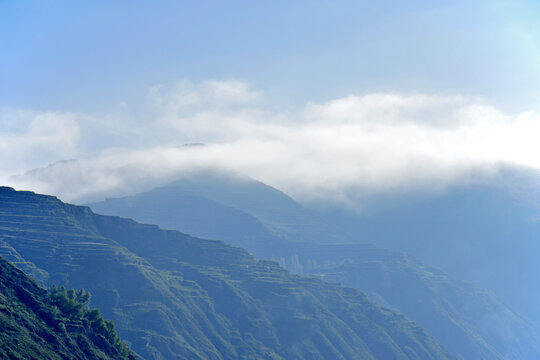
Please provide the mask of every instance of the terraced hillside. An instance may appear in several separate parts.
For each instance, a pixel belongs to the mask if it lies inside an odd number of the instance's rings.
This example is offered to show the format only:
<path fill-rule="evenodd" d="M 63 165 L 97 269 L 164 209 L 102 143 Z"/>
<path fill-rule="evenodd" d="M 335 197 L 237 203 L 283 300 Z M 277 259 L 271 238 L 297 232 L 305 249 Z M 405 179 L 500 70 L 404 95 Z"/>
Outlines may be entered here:
<path fill-rule="evenodd" d="M 174 182 L 166 186 L 128 197 L 107 200 L 90 205 L 94 210 L 105 214 L 125 216 L 142 222 L 155 223 L 165 228 L 184 231 L 193 235 L 219 239 L 244 247 L 260 259 L 274 259 L 294 273 L 323 279 L 361 290 L 378 303 L 397 310 L 423 327 L 448 350 L 460 359 L 540 359 L 540 330 L 514 312 L 493 293 L 454 279 L 437 269 L 423 265 L 411 256 L 370 245 L 358 244 L 327 245 L 285 240 L 277 236 L 273 226 L 281 221 L 281 214 L 295 211 L 303 213 L 289 219 L 277 228 L 290 230 L 289 234 L 302 233 L 306 223 L 294 219 L 308 219 L 310 214 L 292 199 L 263 184 L 224 176 L 202 174 L 197 178 Z M 324 237 L 328 228 L 320 227 L 318 237 Z M 264 208 L 267 203 L 273 204 L 271 208 Z M 392 234 L 386 235 L 399 238 L 399 234 Z M 309 238 L 308 233 L 299 238 Z M 270 218 L 270 223 L 261 221 Z"/>
<path fill-rule="evenodd" d="M 447 359 L 452 357 L 420 327 L 392 311 L 377 306 L 358 291 L 312 279 L 303 278 L 289 274 L 274 262 L 256 260 L 244 250 L 226 245 L 220 241 L 203 240 L 174 231 L 165 231 L 151 225 L 143 225 L 123 218 L 95 215 L 89 208 L 65 204 L 53 197 L 18 191 L 0 187 L 0 239 L 11 254 L 15 254 L 28 268 L 41 273 L 46 282 L 89 290 L 93 295 L 92 305 L 100 308 L 105 316 L 114 320 L 122 337 L 128 341 L 136 352 L 149 359 L 426 359 Z"/>
<path fill-rule="evenodd" d="M 540 357 L 540 331 L 535 325 L 516 314 L 493 293 L 453 279 L 441 271 L 421 264 L 411 256 L 366 245 L 335 245 L 289 244 L 289 246 L 276 247 L 272 253 L 283 263 L 300 270 L 306 275 L 319 277 L 331 282 L 337 282 L 363 291 L 372 299 L 383 305 L 397 310 L 423 327 L 448 349 L 460 359 L 535 359 Z"/>
<path fill-rule="evenodd" d="M 107 328 L 107 324 L 96 311 L 85 310 L 81 302 L 81 308 L 76 312 L 68 312 L 67 308 L 56 306 L 50 294 L 25 274 L 0 257 L 0 359 L 93 359 L 97 360 L 116 359 L 136 359 L 135 355 L 123 344 L 119 343 L 114 331 Z"/>

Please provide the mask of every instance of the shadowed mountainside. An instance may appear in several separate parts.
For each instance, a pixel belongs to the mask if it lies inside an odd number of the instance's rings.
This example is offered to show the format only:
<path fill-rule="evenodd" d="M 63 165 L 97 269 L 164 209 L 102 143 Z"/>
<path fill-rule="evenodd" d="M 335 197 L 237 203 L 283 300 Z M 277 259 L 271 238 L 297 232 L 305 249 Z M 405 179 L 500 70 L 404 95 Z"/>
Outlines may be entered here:
<path fill-rule="evenodd" d="M 110 330 L 97 311 L 84 310 L 82 306 L 78 313 L 68 312 L 66 308 L 56 306 L 49 293 L 38 285 L 24 273 L 0 257 L 0 358 L 7 359 L 92 359 L 98 360 L 115 359 L 136 359 L 135 355 L 126 348 L 124 344 L 114 342 L 119 341 L 114 334 L 114 327 Z"/>
<path fill-rule="evenodd" d="M 302 213 L 287 219 L 287 223 L 277 228 L 288 228 L 290 234 L 301 233 L 306 223 L 318 221 L 309 212 L 290 198 L 276 190 L 257 182 L 214 174 L 207 178 L 208 174 L 204 173 L 198 176 L 178 181 L 166 186 L 133 196 L 109 200 L 89 205 L 97 212 L 119 215 L 204 237 L 221 239 L 246 248 L 259 258 L 276 260 L 293 272 L 317 277 L 359 289 L 381 304 L 396 309 L 425 328 L 442 344 L 454 354 L 465 359 L 492 359 L 535 358 L 540 356 L 540 342 L 538 329 L 504 305 L 494 294 L 455 280 L 438 270 L 421 264 L 410 256 L 367 245 L 326 245 L 303 242 L 292 242 L 278 236 L 274 227 L 284 213 L 295 211 Z M 330 226 L 320 226 L 319 239 L 323 238 Z M 274 218 L 269 224 L 260 219 Z M 266 209 L 266 203 L 273 205 Z M 309 236 L 303 233 L 302 239 Z"/>
<path fill-rule="evenodd" d="M 361 292 L 318 280 L 298 277 L 290 274 L 273 261 L 258 261 L 245 251 L 216 241 L 198 239 L 175 231 L 163 231 L 156 226 L 139 224 L 131 220 L 93 214 L 89 208 L 65 204 L 53 197 L 0 187 L 0 238 L 9 250 L 25 261 L 27 267 L 43 273 L 48 282 L 70 287 L 85 288 L 93 294 L 92 305 L 101 309 L 105 316 L 114 320 L 121 336 L 129 342 L 134 350 L 148 359 L 291 359 L 447 359 L 451 357 L 437 342 L 418 326 L 392 311 L 381 307 L 368 300 Z"/>
<path fill-rule="evenodd" d="M 438 267 L 453 277 L 491 290 L 510 307 L 540 325 L 540 287 L 537 277 L 540 248 L 540 174 L 536 170 L 506 167 L 490 176 L 472 174 L 468 182 L 459 183 L 438 192 L 411 191 L 405 194 L 392 194 L 372 198 L 365 212 L 358 214 L 343 212 L 321 214 L 326 220 L 358 235 L 358 239 L 369 239 L 372 243 L 411 254 L 425 263 Z"/>

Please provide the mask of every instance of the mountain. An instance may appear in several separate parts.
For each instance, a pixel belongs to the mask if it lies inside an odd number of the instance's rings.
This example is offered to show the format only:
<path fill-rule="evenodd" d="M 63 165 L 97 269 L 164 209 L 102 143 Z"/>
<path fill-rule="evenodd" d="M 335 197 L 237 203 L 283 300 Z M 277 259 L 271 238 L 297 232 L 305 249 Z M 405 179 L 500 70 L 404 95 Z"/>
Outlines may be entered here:
<path fill-rule="evenodd" d="M 84 302 L 77 302 L 66 295 L 71 294 L 87 298 L 86 292 L 64 291 L 49 292 L 38 286 L 36 282 L 2 258 L 0 256 L 0 357 L 4 359 L 124 359 L 136 359 L 136 357 L 118 338 L 111 323 L 104 321 L 97 310 L 87 310 Z M 73 308 L 67 307 L 75 304 Z"/>
<path fill-rule="evenodd" d="M 228 206 L 254 216 L 274 235 L 292 241 L 304 241 L 326 243 L 341 243 L 350 239 L 348 234 L 338 227 L 318 219 L 308 210 L 284 193 L 263 183 L 241 175 L 209 171 L 204 171 L 185 176 L 159 190 L 153 191 L 149 200 L 154 202 L 165 201 L 165 197 L 173 197 L 178 196 L 184 198 L 191 196 L 195 197 L 198 203 L 201 196 L 212 201 Z M 97 203 L 92 206 L 99 206 Z"/>
<path fill-rule="evenodd" d="M 83 288 L 93 293 L 92 306 L 98 307 L 106 317 L 114 320 L 120 334 L 138 354 L 149 359 L 432 359 L 451 359 L 451 355 L 420 327 L 395 312 L 377 305 L 366 298 L 361 292 L 319 280 L 291 275 L 275 262 L 257 260 L 247 252 L 218 241 L 198 239 L 176 231 L 164 231 L 153 225 L 143 225 L 128 219 L 94 214 L 89 208 L 66 204 L 54 197 L 19 191 L 0 187 L 0 239 L 9 251 L 25 262 L 27 267 L 43 274 L 47 282 L 70 287 Z"/>
<path fill-rule="evenodd" d="M 250 252 L 255 247 L 266 247 L 267 243 L 288 242 L 283 238 L 278 236 L 259 220 L 253 216 L 245 212 L 203 196 L 192 190 L 184 188 L 179 182 L 175 184 L 129 197 L 114 199 L 108 199 L 103 202 L 88 205 L 97 213 L 108 215 L 118 215 L 151 224 L 157 224 L 164 229 L 174 229 L 203 238 L 224 240 L 237 246 L 243 246 L 250 245 Z"/>
<path fill-rule="evenodd" d="M 410 256 L 398 252 L 385 250 L 371 245 L 329 245 L 295 244 L 289 248 L 283 247 L 274 250 L 275 257 L 291 267 L 300 269 L 304 275 L 317 276 L 327 281 L 335 282 L 361 290 L 372 299 L 382 305 L 395 309 L 424 328 L 447 349 L 461 359 L 540 359 L 540 329 L 510 309 L 493 293 L 454 279 L 437 269 L 423 265 Z"/>
<path fill-rule="evenodd" d="M 365 212 L 358 214 L 344 212 L 322 215 L 326 219 L 363 239 L 382 246 L 406 252 L 426 263 L 440 268 L 451 276 L 494 291 L 504 302 L 521 314 L 540 325 L 540 286 L 537 280 L 538 260 L 540 253 L 540 174 L 536 170 L 506 167 L 491 176 L 472 174 L 471 179 L 453 185 L 441 191 L 429 192 L 420 191 L 374 197 Z"/>
<path fill-rule="evenodd" d="M 244 246 L 259 258 L 276 260 L 293 272 L 316 277 L 359 289 L 381 304 L 397 310 L 426 329 L 446 348 L 458 357 L 465 359 L 493 359 L 540 358 L 540 339 L 538 329 L 511 310 L 492 293 L 453 279 L 439 270 L 423 265 L 410 256 L 371 245 L 355 244 L 326 245 L 295 241 L 288 241 L 286 237 L 279 237 L 272 229 L 279 220 L 282 213 L 289 213 L 294 210 L 297 214 L 286 221 L 289 229 L 295 226 L 294 219 L 307 219 L 311 222 L 321 222 L 308 211 L 289 197 L 261 183 L 222 175 L 202 173 L 199 179 L 194 177 L 143 193 L 123 198 L 111 199 L 89 205 L 97 212 L 126 216 L 144 222 L 155 223 L 165 228 L 182 230 L 193 235 L 225 240 L 235 245 Z M 319 226 L 320 238 L 324 236 L 331 226 Z M 301 233 L 306 222 L 302 221 L 293 232 Z M 263 210 L 267 203 L 272 204 L 271 210 Z M 333 224 L 340 224 L 337 218 Z M 286 209 L 280 210 L 282 203 Z M 310 238 L 305 233 L 302 238 Z"/>

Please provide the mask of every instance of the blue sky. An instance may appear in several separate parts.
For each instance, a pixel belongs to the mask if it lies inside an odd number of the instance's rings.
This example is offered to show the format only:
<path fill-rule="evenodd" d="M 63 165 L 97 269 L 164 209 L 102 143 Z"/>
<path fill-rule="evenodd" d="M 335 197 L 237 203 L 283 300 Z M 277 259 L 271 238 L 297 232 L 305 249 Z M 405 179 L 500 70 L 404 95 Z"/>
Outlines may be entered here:
<path fill-rule="evenodd" d="M 351 185 L 380 190 L 429 183 L 439 186 L 456 180 L 474 168 L 492 168 L 503 162 L 540 168 L 538 135 L 540 131 L 540 7 L 539 1 L 418 1 L 134 1 L 0 0 L 0 153 L 7 155 L 0 164 L 0 183 L 57 195 L 67 200 L 87 199 L 90 191 L 101 196 L 115 195 L 118 189 L 135 189 L 137 183 L 156 184 L 196 168 L 217 168 L 241 172 L 298 196 L 320 195 L 338 199 Z M 18 177 L 12 176 L 65 159 L 79 159 Z M 206 147 L 186 148 L 179 145 L 192 142 L 205 143 Z"/>
<path fill-rule="evenodd" d="M 3 54 L 0 58 L 0 107 L 41 109 L 65 109 L 92 112 L 106 112 L 123 102 L 138 104 L 146 95 L 146 89 L 156 83 L 167 84 L 180 79 L 195 81 L 210 79 L 245 81 L 264 91 L 269 102 L 282 106 L 292 106 L 309 101 L 320 101 L 353 93 L 361 94 L 382 91 L 452 93 L 483 96 L 502 108 L 513 110 L 534 106 L 540 96 L 540 26 L 536 20 L 540 15 L 540 5 L 535 1 L 260 1 L 16 1 L 2 0 L 0 4 L 0 40 Z"/>

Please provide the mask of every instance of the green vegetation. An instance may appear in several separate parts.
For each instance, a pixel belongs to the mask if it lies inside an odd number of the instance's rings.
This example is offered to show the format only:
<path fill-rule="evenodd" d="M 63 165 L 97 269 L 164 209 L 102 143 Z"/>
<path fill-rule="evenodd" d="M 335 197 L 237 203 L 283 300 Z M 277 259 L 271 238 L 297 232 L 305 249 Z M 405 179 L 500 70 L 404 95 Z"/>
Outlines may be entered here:
<path fill-rule="evenodd" d="M 202 173 L 147 192 L 123 198 L 111 199 L 90 205 L 98 213 L 128 217 L 144 223 L 154 223 L 164 228 L 180 230 L 196 236 L 222 240 L 245 248 L 261 259 L 274 259 L 293 273 L 315 277 L 361 290 L 378 303 L 397 310 L 424 328 L 452 354 L 463 359 L 540 359 L 540 331 L 526 320 L 515 313 L 494 294 L 453 279 L 437 269 L 427 267 L 408 255 L 365 244 L 337 244 L 344 241 L 353 241 L 337 231 L 339 215 L 316 218 L 298 203 L 277 190 L 258 182 L 221 175 Z M 456 241 L 439 234 L 428 238 L 424 233 L 427 229 L 437 232 L 452 215 L 438 217 L 427 221 L 425 208 L 421 207 L 413 211 L 404 211 L 392 221 L 384 216 L 379 218 L 380 226 L 385 232 L 384 240 L 388 242 L 416 243 L 421 232 L 425 238 L 424 249 L 432 248 L 434 253 L 444 256 L 454 252 L 440 251 L 440 247 L 455 246 Z M 454 223 L 448 223 L 452 228 L 448 233 L 474 228 L 478 223 L 478 214 L 486 214 L 485 208 L 467 216 L 459 215 L 462 220 L 475 218 L 474 223 L 462 224 L 456 228 Z M 502 266 L 498 263 L 490 272 L 513 272 L 517 266 Z M 490 242 L 480 248 L 493 249 L 492 236 L 484 239 L 475 239 L 473 243 Z M 529 228 L 514 223 L 509 228 L 513 237 L 519 228 L 526 233 Z M 517 211 L 506 212 L 499 224 L 506 224 L 510 214 L 517 216 Z M 361 230 L 373 225 L 371 219 L 357 227 Z M 405 219 L 417 212 L 415 225 Z M 438 210 L 452 209 L 451 203 L 447 203 Z M 505 209 L 504 202 L 490 209 Z M 315 244 L 321 239 L 334 245 Z M 358 238 L 372 242 L 372 235 Z M 522 278 L 513 274 L 514 283 Z M 341 214 L 343 223 L 347 221 L 346 214 Z M 468 269 L 468 277 L 477 273 Z M 470 211 L 470 207 L 463 207 L 462 211 Z M 531 258 L 539 252 L 531 251 Z M 473 199 L 467 194 L 462 199 Z M 334 226 L 324 225 L 325 220 Z M 528 289 L 527 285 L 515 288 Z M 535 270 L 525 272 L 534 275 Z M 303 239 L 311 242 L 298 242 Z"/>
<path fill-rule="evenodd" d="M 376 305 L 358 291 L 317 280 L 292 275 L 272 261 L 258 261 L 246 251 L 216 241 L 197 239 L 175 231 L 164 231 L 153 225 L 142 225 L 130 220 L 93 214 L 88 208 L 68 205 L 52 197 L 0 188 L 0 239 L 14 249 L 24 261 L 47 274 L 43 277 L 52 284 L 86 289 L 92 293 L 92 306 L 98 307 L 106 317 L 114 321 L 121 337 L 129 342 L 133 349 L 147 359 L 450 359 L 449 354 L 421 328 L 394 312 Z M 92 317 L 84 311 L 86 300 L 85 292 L 65 292 L 59 288 L 54 294 L 61 294 L 63 317 L 81 316 L 91 321 Z"/>
<path fill-rule="evenodd" d="M 89 309 L 88 305 L 90 301 L 91 295 L 83 289 L 76 291 L 72 289 L 68 290 L 64 287 L 52 286 L 48 293 L 47 302 L 53 306 L 56 321 L 59 320 L 59 324 L 65 330 L 65 323 L 72 327 L 81 327 L 90 333 L 94 337 L 98 337 L 111 345 L 117 352 L 120 358 L 129 359 L 132 354 L 128 347 L 122 341 L 116 331 L 113 321 L 106 320 L 102 317 L 99 308 Z"/>
<path fill-rule="evenodd" d="M 49 292 L 40 288 L 32 279 L 0 257 L 0 358 L 21 359 L 117 359 L 131 360 L 137 357 L 119 339 L 111 322 L 103 320 L 98 310 L 89 310 L 87 306 L 91 296 L 85 291 L 67 290 L 63 288 L 54 288 Z"/>

